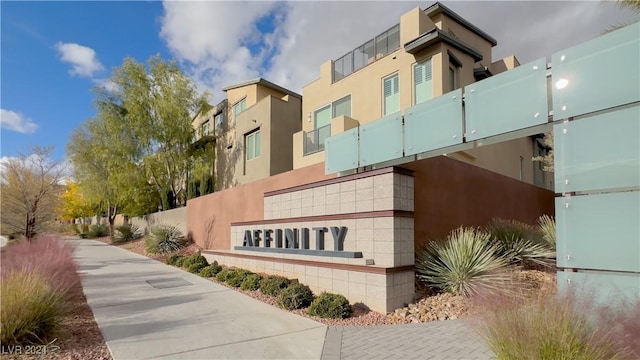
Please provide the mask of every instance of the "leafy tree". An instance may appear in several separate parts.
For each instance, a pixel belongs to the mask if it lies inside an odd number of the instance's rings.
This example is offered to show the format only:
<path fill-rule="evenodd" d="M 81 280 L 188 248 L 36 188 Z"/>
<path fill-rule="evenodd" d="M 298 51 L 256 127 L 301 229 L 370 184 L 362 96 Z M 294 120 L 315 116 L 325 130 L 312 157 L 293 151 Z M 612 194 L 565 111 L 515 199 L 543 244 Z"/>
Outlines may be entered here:
<path fill-rule="evenodd" d="M 62 193 L 61 198 L 62 202 L 61 207 L 61 218 L 65 220 L 70 220 L 87 217 L 93 215 L 95 212 L 92 205 L 87 202 L 80 191 L 78 184 L 70 180 L 66 180 L 66 190 Z"/>
<path fill-rule="evenodd" d="M 55 161 L 50 158 L 54 147 L 46 147 L 34 146 L 29 155 L 21 154 L 16 158 L 11 158 L 2 162 L 0 176 L 1 203 L 2 211 L 0 217 L 3 231 L 24 235 L 28 240 L 33 239 L 36 235 L 44 230 L 50 221 L 54 220 L 56 211 L 59 206 L 60 195 L 63 187 L 61 183 L 66 175 L 66 169 L 61 162 Z"/>

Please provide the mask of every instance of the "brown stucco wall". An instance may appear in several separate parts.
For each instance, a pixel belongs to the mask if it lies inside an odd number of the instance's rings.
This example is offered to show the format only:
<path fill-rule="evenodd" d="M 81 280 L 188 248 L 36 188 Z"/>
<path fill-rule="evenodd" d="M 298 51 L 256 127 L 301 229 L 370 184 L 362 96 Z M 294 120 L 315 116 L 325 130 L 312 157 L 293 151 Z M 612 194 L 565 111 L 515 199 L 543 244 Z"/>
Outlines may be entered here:
<path fill-rule="evenodd" d="M 532 224 L 543 214 L 554 215 L 554 192 L 532 185 L 456 160 L 443 156 L 408 163 L 402 166 L 415 171 L 414 215 L 415 219 L 415 245 L 417 250 L 429 240 L 446 236 L 451 230 L 460 226 L 484 226 L 496 217 L 517 220 Z"/>
<path fill-rule="evenodd" d="M 197 244 L 205 249 L 230 250 L 230 223 L 235 222 L 264 220 L 264 192 L 296 186 L 335 177 L 335 175 L 324 175 L 324 163 L 314 165 L 287 172 L 222 191 L 189 200 L 187 204 L 187 231 Z"/>

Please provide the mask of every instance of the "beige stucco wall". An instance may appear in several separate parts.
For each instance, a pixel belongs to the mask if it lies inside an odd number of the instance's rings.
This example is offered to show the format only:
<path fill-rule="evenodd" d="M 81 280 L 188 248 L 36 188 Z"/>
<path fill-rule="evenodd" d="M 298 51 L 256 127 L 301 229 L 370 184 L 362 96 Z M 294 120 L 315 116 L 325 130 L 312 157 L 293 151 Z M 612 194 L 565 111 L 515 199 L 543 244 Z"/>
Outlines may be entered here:
<path fill-rule="evenodd" d="M 186 221 L 187 208 L 184 207 L 158 212 L 142 216 L 143 217 L 134 217 L 129 219 L 129 223 L 138 227 L 147 234 L 153 226 L 166 225 L 175 226 L 182 231 L 184 235 L 187 235 Z"/>
<path fill-rule="evenodd" d="M 278 174 L 293 169 L 293 153 L 294 147 L 292 141 L 292 134 L 300 131 L 302 124 L 300 123 L 302 102 L 300 98 L 293 96 L 285 96 L 284 100 L 280 98 L 271 97 L 271 107 L 272 111 L 271 116 L 271 131 L 269 141 L 271 156 L 270 175 Z"/>

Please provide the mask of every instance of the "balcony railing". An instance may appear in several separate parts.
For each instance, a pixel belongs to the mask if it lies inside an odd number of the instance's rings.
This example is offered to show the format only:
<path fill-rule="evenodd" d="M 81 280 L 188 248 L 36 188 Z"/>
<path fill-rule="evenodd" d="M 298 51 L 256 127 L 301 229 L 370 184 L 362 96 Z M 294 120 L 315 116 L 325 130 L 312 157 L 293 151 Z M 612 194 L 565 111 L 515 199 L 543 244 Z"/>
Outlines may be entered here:
<path fill-rule="evenodd" d="M 303 137 L 304 142 L 303 147 L 304 156 L 306 156 L 317 152 L 324 151 L 324 147 L 325 139 L 331 136 L 331 124 L 321 127 L 309 132 L 304 132 Z"/>

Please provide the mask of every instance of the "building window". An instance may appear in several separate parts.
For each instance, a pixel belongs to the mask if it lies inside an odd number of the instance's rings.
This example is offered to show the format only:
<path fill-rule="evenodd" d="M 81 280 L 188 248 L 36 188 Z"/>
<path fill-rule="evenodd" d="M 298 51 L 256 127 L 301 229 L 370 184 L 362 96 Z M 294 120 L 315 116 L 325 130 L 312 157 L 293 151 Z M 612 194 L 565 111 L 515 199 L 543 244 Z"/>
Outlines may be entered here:
<path fill-rule="evenodd" d="M 261 150 L 261 138 L 260 131 L 259 129 L 245 135 L 245 139 L 246 159 L 251 160 L 256 158 L 260 156 Z"/>
<path fill-rule="evenodd" d="M 220 130 L 223 128 L 224 116 L 222 112 L 219 113 L 214 116 L 214 121 L 215 127 L 216 129 Z"/>
<path fill-rule="evenodd" d="M 210 135 L 210 123 L 208 120 L 201 125 L 201 136 L 206 136 Z"/>
<path fill-rule="evenodd" d="M 385 116 L 399 111 L 399 84 L 398 73 L 383 79 L 383 116 Z"/>
<path fill-rule="evenodd" d="M 234 118 L 239 114 L 246 109 L 246 98 L 244 98 L 241 100 L 233 105 L 233 110 Z"/>
<path fill-rule="evenodd" d="M 333 102 L 331 106 L 332 108 L 332 119 L 342 115 L 347 116 L 351 116 L 351 96 L 349 95 Z"/>
<path fill-rule="evenodd" d="M 414 104 L 418 104 L 432 98 L 432 68 L 431 59 L 422 62 L 414 65 Z"/>

